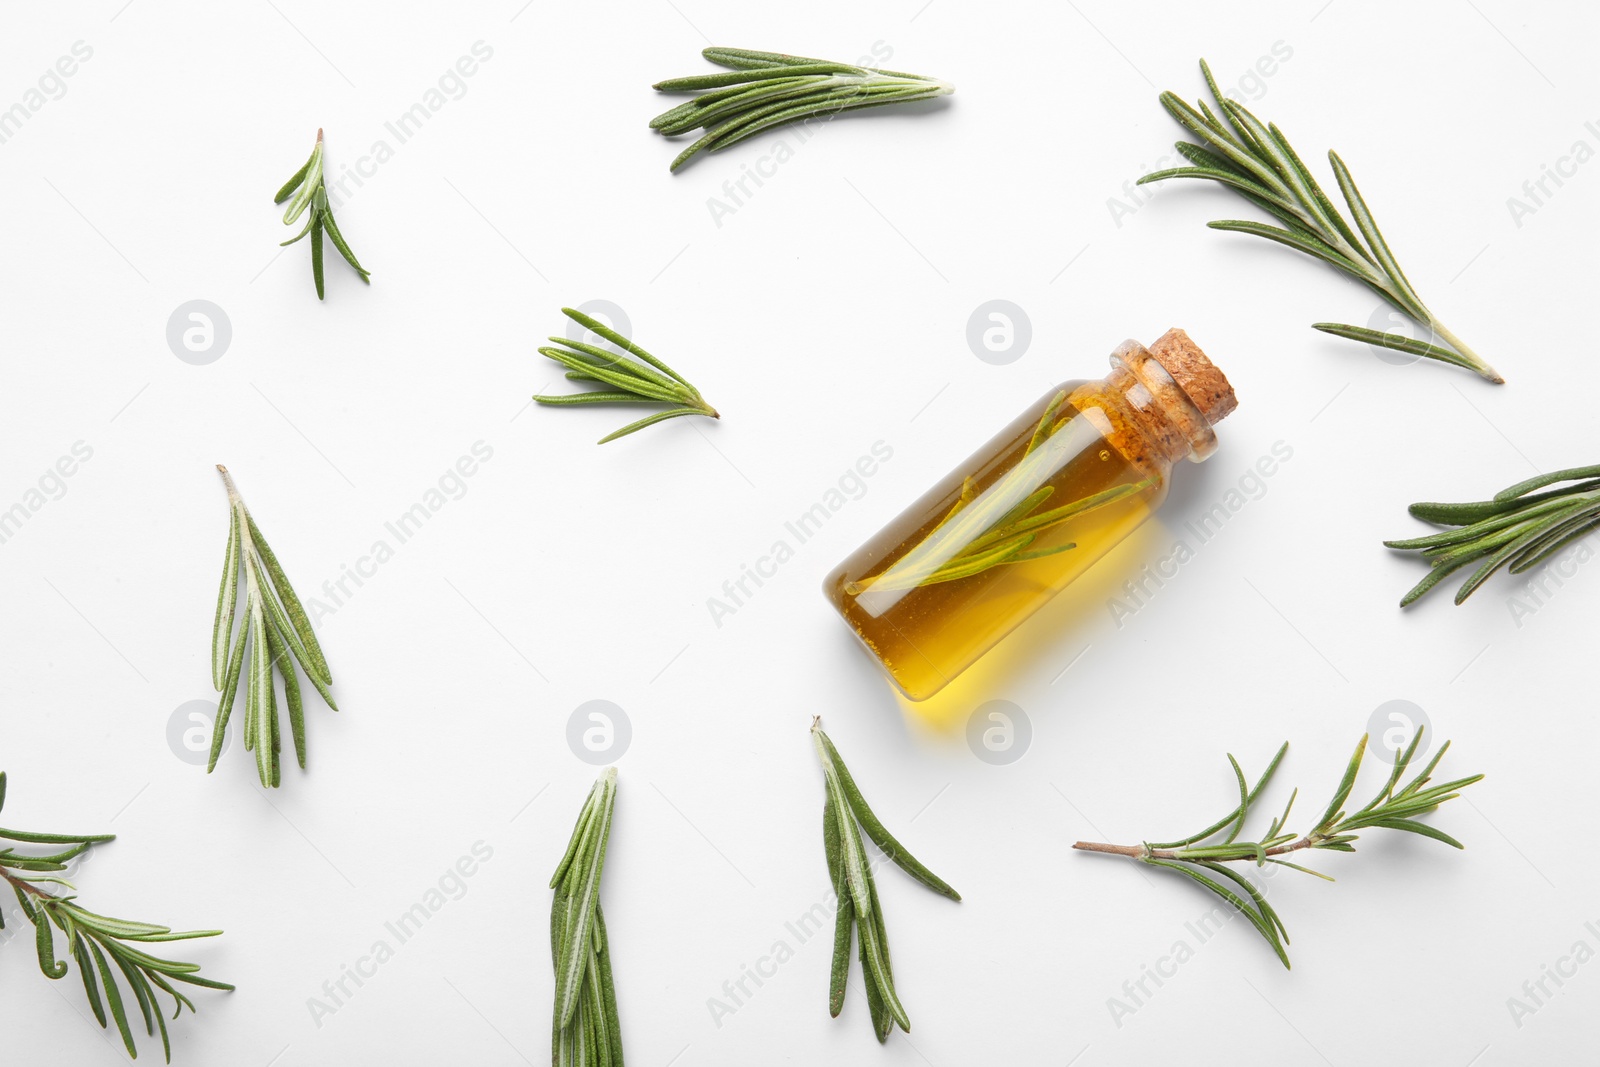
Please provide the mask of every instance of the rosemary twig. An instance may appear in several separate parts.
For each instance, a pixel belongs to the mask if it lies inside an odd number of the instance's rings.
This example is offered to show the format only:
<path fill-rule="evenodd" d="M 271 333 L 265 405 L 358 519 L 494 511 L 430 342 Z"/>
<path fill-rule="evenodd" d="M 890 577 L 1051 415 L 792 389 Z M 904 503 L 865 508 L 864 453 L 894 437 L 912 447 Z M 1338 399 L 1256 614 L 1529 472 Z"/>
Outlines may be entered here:
<path fill-rule="evenodd" d="M 664 92 L 705 92 L 653 118 L 649 127 L 671 137 L 704 128 L 707 132 L 677 156 L 669 168 L 674 172 L 702 151 L 717 152 L 772 127 L 850 110 L 933 98 L 955 92 L 953 85 L 923 76 L 804 57 L 741 49 L 713 47 L 702 50 L 705 59 L 728 68 L 731 72 L 676 78 L 656 83 L 652 88 Z"/>
<path fill-rule="evenodd" d="M 297 235 L 280 244 L 286 246 L 297 242 L 309 234 L 311 240 L 314 283 L 319 300 L 324 298 L 324 276 L 322 240 L 324 233 L 343 257 L 358 273 L 364 282 L 370 283 L 370 273 L 361 266 L 337 226 L 325 188 L 323 164 L 324 146 L 323 131 L 319 127 L 314 149 L 307 161 L 277 192 L 273 203 L 279 204 L 293 196 L 283 218 L 284 225 L 291 225 L 309 209 L 305 225 Z"/>
<path fill-rule="evenodd" d="M 1408 513 L 1421 520 L 1454 528 L 1421 537 L 1383 542 L 1389 548 L 1418 551 L 1432 564 L 1429 573 L 1401 599 L 1401 607 L 1411 604 L 1453 572 L 1477 563 L 1477 567 L 1456 592 L 1455 603 L 1459 605 L 1497 570 L 1507 566 L 1512 574 L 1522 573 L 1542 563 L 1570 543 L 1591 533 L 1600 523 L 1600 465 L 1560 470 L 1531 478 L 1508 487 L 1487 501 L 1460 503 L 1412 503 Z M 1534 492 L 1559 483 L 1573 483 L 1543 492 Z"/>
<path fill-rule="evenodd" d="M 825 794 L 823 829 L 826 860 L 837 899 L 837 914 L 830 984 L 830 1015 L 839 1016 L 845 999 L 853 927 L 859 931 L 860 955 L 873 1029 L 881 1044 L 895 1025 L 909 1033 L 910 1022 L 895 990 L 885 925 L 874 879 L 859 832 L 863 829 L 883 854 L 921 884 L 958 902 L 961 895 L 917 860 L 887 830 L 866 803 L 835 747 L 815 716 L 810 732 L 824 772 Z"/>
<path fill-rule="evenodd" d="M 657 357 L 587 314 L 570 308 L 561 309 L 566 316 L 636 359 L 583 342 L 551 335 L 552 346 L 539 347 L 539 353 L 568 368 L 565 378 L 577 381 L 595 381 L 612 387 L 571 394 L 533 396 L 535 402 L 555 406 L 590 404 L 666 404 L 670 407 L 628 424 L 598 440 L 601 445 L 664 420 L 695 414 L 720 419 L 719 413 L 705 401 L 697 389 Z"/>
<path fill-rule="evenodd" d="M 279 724 L 273 670 L 282 676 L 296 758 L 302 770 L 306 766 L 304 721 L 301 694 L 295 668 L 296 661 L 331 711 L 338 709 L 328 688 L 332 683 L 331 673 L 308 618 L 278 560 L 251 515 L 225 466 L 218 465 L 229 499 L 230 529 L 213 631 L 212 663 L 214 687 L 223 694 L 218 706 L 207 772 L 215 768 L 242 675 L 245 679 L 245 748 L 254 752 L 261 784 L 276 788 L 281 781 Z M 241 573 L 245 588 L 245 604 L 236 639 L 233 634 Z"/>
<path fill-rule="evenodd" d="M 168 927 L 113 918 L 88 911 L 76 902 L 76 887 L 63 876 L 70 862 L 96 845 L 114 840 L 114 835 L 49 834 L 0 829 L 0 880 L 12 889 L 24 915 L 34 925 L 39 967 L 47 978 L 58 981 L 68 973 L 68 963 L 56 957 L 53 928 L 64 934 L 68 954 L 78 970 L 90 1007 L 102 1028 L 108 1028 L 108 1011 L 130 1056 L 138 1058 L 129 1011 L 115 974 L 120 973 L 150 1037 L 158 1028 L 167 1062 L 172 1059 L 164 1010 L 156 997 L 158 988 L 173 998 L 175 1020 L 185 1007 L 195 1012 L 194 1004 L 173 983 L 230 991 L 234 986 L 199 976 L 200 965 L 162 959 L 144 950 L 150 944 L 218 936 L 219 930 L 175 932 Z M 19 853 L 9 842 L 53 848 L 38 854 Z M 0 771 L 0 809 L 5 804 L 6 774 Z M 4 929 L 4 910 L 0 908 L 0 929 Z M 66 891 L 46 890 L 40 885 L 54 886 Z"/>
<path fill-rule="evenodd" d="M 1328 152 L 1330 165 L 1355 224 L 1352 228 L 1275 124 L 1263 123 L 1243 105 L 1222 95 L 1208 65 L 1201 59 L 1203 76 L 1225 124 L 1203 100 L 1192 106 L 1172 92 L 1161 93 L 1160 102 L 1178 123 L 1205 143 L 1178 142 L 1175 147 L 1192 165 L 1153 172 L 1139 179 L 1140 185 L 1172 178 L 1206 179 L 1226 186 L 1286 224 L 1281 228 L 1255 221 L 1227 220 L 1210 222 L 1211 228 L 1257 235 L 1318 258 L 1362 282 L 1403 313 L 1429 328 L 1444 345 L 1396 337 L 1384 331 L 1335 323 L 1314 323 L 1314 328 L 1330 334 L 1468 368 L 1497 385 L 1505 380 L 1429 311 L 1399 267 L 1346 166 L 1336 152 Z"/>
<path fill-rule="evenodd" d="M 551 953 L 557 981 L 552 1029 L 552 1064 L 556 1067 L 623 1067 L 623 1052 L 606 928 L 600 901 L 600 889 L 617 789 L 615 767 L 604 771 L 590 791 L 565 852 L 549 885 L 555 890 L 551 915 Z"/>
<path fill-rule="evenodd" d="M 1117 486 L 1041 511 L 1054 494 L 1054 487 L 1041 483 L 1061 466 L 1062 451 L 1072 449 L 1073 442 L 1056 440 L 1056 434 L 1073 416 L 1058 417 L 1066 392 L 1058 392 L 1047 406 L 1019 461 L 981 494 L 970 477 L 965 480 L 961 494 L 949 513 L 912 549 L 878 575 L 846 583 L 845 592 L 855 597 L 869 590 L 876 592 L 900 591 L 971 577 L 1001 565 L 1020 563 L 1076 548 L 1072 542 L 1037 549 L 1031 548 L 1039 536 L 1061 523 L 1135 495 L 1154 484 L 1149 478 Z"/>
<path fill-rule="evenodd" d="M 1384 786 L 1372 800 L 1354 813 L 1345 810 L 1369 740 L 1365 734 L 1358 743 L 1332 800 L 1309 832 L 1299 837 L 1285 829 L 1298 790 L 1292 793 L 1284 809 L 1258 841 L 1238 840 L 1251 808 L 1272 777 L 1287 750 L 1285 742 L 1253 788 L 1249 787 L 1235 757 L 1227 756 L 1239 791 L 1239 803 L 1219 820 L 1195 834 L 1173 841 L 1126 846 L 1077 841 L 1075 849 L 1123 856 L 1182 874 L 1223 899 L 1249 921 L 1288 969 L 1286 928 L 1258 885 L 1224 864 L 1239 862 L 1280 865 L 1332 881 L 1332 879 L 1283 857 L 1311 848 L 1354 853 L 1358 830 L 1384 828 L 1418 834 L 1460 849 L 1462 845 L 1450 835 L 1415 818 L 1458 796 L 1460 790 L 1483 779 L 1481 774 L 1429 787 L 1432 773 L 1450 746 L 1445 741 L 1424 769 L 1403 787 L 1398 785 L 1416 753 L 1424 731 L 1420 726 L 1408 747 L 1400 753 Z"/>

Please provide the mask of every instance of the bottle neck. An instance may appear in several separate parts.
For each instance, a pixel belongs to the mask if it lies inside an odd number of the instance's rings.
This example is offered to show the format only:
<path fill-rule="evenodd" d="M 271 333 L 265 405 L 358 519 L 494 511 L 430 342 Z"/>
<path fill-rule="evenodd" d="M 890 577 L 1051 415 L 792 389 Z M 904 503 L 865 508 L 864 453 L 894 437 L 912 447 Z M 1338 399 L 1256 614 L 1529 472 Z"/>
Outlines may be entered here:
<path fill-rule="evenodd" d="M 1217 441 L 1212 418 L 1194 401 L 1155 352 L 1130 339 L 1111 355 L 1112 370 L 1105 383 L 1123 396 L 1136 423 L 1156 451 L 1171 463 L 1186 458 L 1198 463 L 1216 451 Z"/>

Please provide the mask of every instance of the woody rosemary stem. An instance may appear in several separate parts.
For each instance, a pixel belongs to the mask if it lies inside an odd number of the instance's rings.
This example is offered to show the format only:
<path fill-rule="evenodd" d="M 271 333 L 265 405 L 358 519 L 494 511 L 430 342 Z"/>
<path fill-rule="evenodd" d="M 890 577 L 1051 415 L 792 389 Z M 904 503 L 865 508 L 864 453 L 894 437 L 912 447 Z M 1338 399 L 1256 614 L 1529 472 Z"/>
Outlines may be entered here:
<path fill-rule="evenodd" d="M 3 879 L 14 888 L 19 888 L 26 891 L 36 897 L 46 900 L 54 900 L 58 899 L 51 894 L 44 892 L 28 881 L 11 876 L 4 869 L 0 869 L 0 879 Z"/>
<path fill-rule="evenodd" d="M 1205 859 L 1217 861 L 1255 860 L 1259 857 L 1273 857 L 1316 846 L 1324 838 L 1320 835 L 1310 835 L 1293 842 L 1258 851 L 1250 845 L 1205 847 L 1197 849 L 1154 849 L 1146 845 L 1118 845 L 1096 842 L 1077 841 L 1072 847 L 1077 850 L 1117 855 L 1142 860 L 1152 859 L 1181 860 Z"/>

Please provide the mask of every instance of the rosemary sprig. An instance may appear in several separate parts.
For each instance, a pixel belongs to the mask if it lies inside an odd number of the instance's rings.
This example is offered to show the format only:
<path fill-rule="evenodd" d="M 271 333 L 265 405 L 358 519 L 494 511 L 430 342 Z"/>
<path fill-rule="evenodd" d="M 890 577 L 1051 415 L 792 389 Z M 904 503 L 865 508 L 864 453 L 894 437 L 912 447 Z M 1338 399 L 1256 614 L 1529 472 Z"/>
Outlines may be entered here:
<path fill-rule="evenodd" d="M 1600 465 L 1560 470 L 1531 478 L 1508 487 L 1488 501 L 1460 503 L 1418 502 L 1407 509 L 1413 517 L 1438 525 L 1454 527 L 1432 535 L 1384 542 L 1387 547 L 1420 552 L 1431 564 L 1430 572 L 1400 600 L 1401 608 L 1411 604 L 1453 572 L 1475 563 L 1479 565 L 1456 592 L 1455 603 L 1459 605 L 1496 571 L 1506 566 L 1515 575 L 1529 570 L 1600 525 Z M 1562 482 L 1574 483 L 1543 492 L 1534 492 Z"/>
<path fill-rule="evenodd" d="M 875 883 L 860 834 L 862 828 L 887 857 L 917 881 L 940 894 L 959 902 L 960 894 L 922 864 L 888 832 L 865 801 L 831 740 L 821 728 L 820 717 L 814 717 L 810 733 L 824 771 L 825 793 L 823 832 L 826 858 L 838 905 L 831 972 L 829 1006 L 831 1017 L 839 1016 L 845 999 L 853 927 L 859 930 L 859 951 L 872 1025 L 880 1043 L 885 1042 L 894 1025 L 909 1033 L 910 1021 L 896 994 L 885 925 Z"/>
<path fill-rule="evenodd" d="M 673 173 L 702 151 L 717 152 L 772 127 L 844 111 L 933 98 L 955 92 L 953 85 L 923 76 L 791 55 L 712 46 L 701 51 L 704 58 L 732 72 L 675 78 L 656 83 L 652 88 L 662 92 L 694 92 L 709 90 L 653 118 L 649 127 L 670 138 L 704 128 L 707 132 L 677 156 L 670 168 Z"/>
<path fill-rule="evenodd" d="M 1397 754 L 1395 764 L 1383 788 L 1365 806 L 1351 813 L 1345 810 L 1369 740 L 1365 734 L 1357 744 L 1334 796 L 1310 832 L 1298 837 L 1284 829 L 1298 791 L 1291 793 L 1287 806 L 1258 841 L 1238 841 L 1251 808 L 1281 762 L 1289 745 L 1284 742 L 1255 786 L 1250 789 L 1238 762 L 1230 753 L 1228 759 L 1239 789 L 1239 803 L 1218 821 L 1195 834 L 1173 841 L 1128 846 L 1077 841 L 1075 849 L 1123 856 L 1182 874 L 1223 899 L 1249 921 L 1288 969 L 1286 928 L 1256 883 L 1223 864 L 1246 861 L 1261 867 L 1270 862 L 1332 881 L 1329 877 L 1282 857 L 1310 848 L 1353 853 L 1358 830 L 1384 828 L 1422 835 L 1459 849 L 1464 847 L 1450 835 L 1415 818 L 1458 796 L 1460 790 L 1483 779 L 1481 774 L 1429 787 L 1432 773 L 1450 746 L 1446 741 L 1423 770 L 1404 786 L 1396 788 L 1415 755 L 1424 731 L 1419 726 L 1408 748 Z"/>
<path fill-rule="evenodd" d="M 1062 390 L 1050 400 L 1019 462 L 981 494 L 969 476 L 954 507 L 918 544 L 879 575 L 845 583 L 846 594 L 901 591 L 971 577 L 1001 565 L 1025 562 L 1076 548 L 1075 542 L 1039 549 L 1031 547 L 1039 536 L 1061 523 L 1133 496 L 1154 484 L 1152 479 L 1116 486 L 1046 510 L 1040 510 L 1054 494 L 1054 486 L 1040 484 L 1059 467 L 1076 442 L 1055 435 L 1072 421 L 1073 415 L 1058 416 L 1067 394 Z"/>
<path fill-rule="evenodd" d="M 304 213 L 309 212 L 305 225 L 296 236 L 281 243 L 280 247 L 290 245 L 309 235 L 311 239 L 313 273 L 318 300 L 324 299 L 324 276 L 322 240 L 324 232 L 343 257 L 358 273 L 363 281 L 370 284 L 370 273 L 361 266 L 338 228 L 326 193 L 323 168 L 324 146 L 323 130 L 319 128 L 314 149 L 307 161 L 277 192 L 273 203 L 280 204 L 293 197 L 283 217 L 284 225 L 291 225 Z"/>
<path fill-rule="evenodd" d="M 571 394 L 533 396 L 537 403 L 556 406 L 588 404 L 666 404 L 672 406 L 628 424 L 598 440 L 601 445 L 664 420 L 690 415 L 700 415 L 720 419 L 720 414 L 704 400 L 698 390 L 658 358 L 603 323 L 575 309 L 563 308 L 563 314 L 636 359 L 631 359 L 588 343 L 555 336 L 548 337 L 553 346 L 539 347 L 539 353 L 568 368 L 565 378 L 577 381 L 595 381 L 613 387 Z"/>
<path fill-rule="evenodd" d="M 245 750 L 254 752 L 261 784 L 276 788 L 281 781 L 279 724 L 273 671 L 281 675 L 296 755 L 301 769 L 306 767 L 305 734 L 301 694 L 294 664 L 296 660 L 329 709 L 338 710 L 328 687 L 332 684 L 331 673 L 308 618 L 279 561 L 251 515 L 225 466 L 218 465 L 229 499 L 230 528 L 213 631 L 212 662 L 214 687 L 223 694 L 217 711 L 207 773 L 215 769 L 242 675 L 245 679 Z M 245 588 L 245 604 L 236 639 L 233 634 L 241 573 Z"/>
<path fill-rule="evenodd" d="M 552 1037 L 552 1062 L 555 1067 L 623 1067 L 623 1054 L 606 928 L 600 901 L 600 889 L 617 788 L 615 767 L 603 771 L 588 795 L 564 855 L 550 883 L 555 892 L 551 915 L 551 948 L 556 984 Z"/>
<path fill-rule="evenodd" d="M 1227 220 L 1209 222 L 1211 228 L 1257 235 L 1318 258 L 1362 282 L 1403 313 L 1429 328 L 1446 346 L 1393 336 L 1385 331 L 1327 322 L 1313 324 L 1315 330 L 1467 368 L 1498 385 L 1505 379 L 1429 312 L 1397 263 L 1342 159 L 1332 150 L 1328 154 L 1331 167 L 1354 222 L 1353 228 L 1325 193 L 1276 125 L 1264 124 L 1243 105 L 1222 95 L 1207 63 L 1201 59 L 1202 74 L 1226 126 L 1202 99 L 1192 106 L 1172 92 L 1161 93 L 1160 102 L 1178 123 L 1205 143 L 1177 142 L 1176 149 L 1193 165 L 1156 171 L 1139 179 L 1139 185 L 1174 178 L 1196 178 L 1218 182 L 1285 223 L 1281 228 L 1255 221 Z"/>
<path fill-rule="evenodd" d="M 147 953 L 143 945 L 218 936 L 219 930 L 175 932 L 168 927 L 113 918 L 88 911 L 77 903 L 76 887 L 63 876 L 70 862 L 96 845 L 114 840 L 114 835 L 50 834 L 0 829 L 0 842 L 59 847 L 44 854 L 19 854 L 13 844 L 0 847 L 0 878 L 12 889 L 26 918 L 34 925 L 39 967 L 47 978 L 58 981 L 68 973 L 68 963 L 56 957 L 53 927 L 64 935 L 68 953 L 76 965 L 92 1011 L 102 1028 L 108 1028 L 108 1009 L 130 1057 L 137 1058 L 137 1050 L 123 995 L 115 976 L 118 971 L 132 992 L 149 1037 L 159 1031 L 167 1063 L 172 1059 L 166 1020 L 155 990 L 159 989 L 173 998 L 175 1020 L 185 1007 L 196 1012 L 195 1006 L 173 983 L 230 991 L 234 986 L 199 976 L 200 965 L 166 960 Z M 6 774 L 0 771 L 0 809 L 5 804 Z M 41 885 L 58 886 L 67 892 L 44 890 Z M 4 927 L 4 910 L 0 908 L 0 930 Z"/>

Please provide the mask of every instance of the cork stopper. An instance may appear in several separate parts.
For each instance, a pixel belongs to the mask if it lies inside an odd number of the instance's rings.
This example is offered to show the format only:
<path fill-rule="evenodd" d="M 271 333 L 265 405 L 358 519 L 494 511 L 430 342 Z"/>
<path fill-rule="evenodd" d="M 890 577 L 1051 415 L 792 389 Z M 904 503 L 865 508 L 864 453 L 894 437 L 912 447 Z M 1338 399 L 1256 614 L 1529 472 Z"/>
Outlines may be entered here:
<path fill-rule="evenodd" d="M 1149 346 L 1149 352 L 1202 414 L 1213 425 L 1236 409 L 1237 401 L 1233 388 L 1224 375 L 1181 328 L 1172 328 Z"/>

